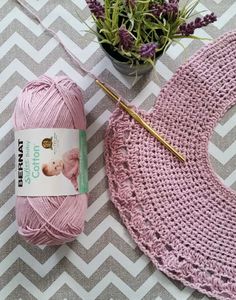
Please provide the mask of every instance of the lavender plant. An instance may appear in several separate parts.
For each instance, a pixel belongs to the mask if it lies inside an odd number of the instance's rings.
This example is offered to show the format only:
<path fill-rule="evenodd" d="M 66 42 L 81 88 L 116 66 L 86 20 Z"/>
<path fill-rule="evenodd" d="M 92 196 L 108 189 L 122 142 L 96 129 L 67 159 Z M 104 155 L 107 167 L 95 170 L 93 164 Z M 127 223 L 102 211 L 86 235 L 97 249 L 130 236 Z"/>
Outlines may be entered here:
<path fill-rule="evenodd" d="M 120 55 L 126 59 L 131 63 L 143 63 L 148 62 L 154 64 L 156 58 L 164 52 L 173 41 L 178 41 L 182 37 L 197 39 L 202 39 L 194 35 L 195 30 L 208 25 L 216 21 L 216 17 L 214 13 L 208 14 L 201 18 L 197 17 L 195 20 L 188 22 L 194 15 L 194 10 L 200 0 L 194 0 L 180 7 L 179 0 L 103 0 L 103 3 L 98 0 L 86 0 L 91 12 L 98 31 L 91 30 L 97 35 L 99 43 L 106 44 L 111 51 Z"/>

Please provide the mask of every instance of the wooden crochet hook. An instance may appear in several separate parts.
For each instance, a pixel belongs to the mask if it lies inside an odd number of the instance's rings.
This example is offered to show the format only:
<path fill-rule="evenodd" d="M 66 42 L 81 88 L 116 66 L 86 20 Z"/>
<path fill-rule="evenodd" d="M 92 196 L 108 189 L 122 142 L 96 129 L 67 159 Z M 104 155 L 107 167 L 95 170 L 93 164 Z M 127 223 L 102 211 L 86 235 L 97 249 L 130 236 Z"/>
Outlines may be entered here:
<path fill-rule="evenodd" d="M 183 162 L 185 161 L 185 157 L 180 153 L 172 146 L 166 141 L 151 127 L 144 121 L 142 117 L 138 114 L 131 108 L 124 103 L 112 90 L 107 87 L 100 81 L 96 79 L 96 83 L 114 100 L 117 102 L 119 102 L 119 104 L 121 107 L 123 109 L 132 117 L 143 127 L 153 136 L 170 151 L 176 156 Z"/>

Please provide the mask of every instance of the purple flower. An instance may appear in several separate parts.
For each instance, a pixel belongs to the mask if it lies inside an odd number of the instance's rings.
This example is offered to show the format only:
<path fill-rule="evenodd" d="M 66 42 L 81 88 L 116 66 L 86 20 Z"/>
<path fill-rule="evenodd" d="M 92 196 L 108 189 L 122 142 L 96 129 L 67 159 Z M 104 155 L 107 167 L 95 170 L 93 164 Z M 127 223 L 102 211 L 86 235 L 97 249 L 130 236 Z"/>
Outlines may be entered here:
<path fill-rule="evenodd" d="M 152 4 L 150 5 L 150 9 L 152 13 L 155 17 L 160 18 L 161 16 L 165 18 L 172 17 L 176 18 L 178 14 L 179 7 L 178 6 L 178 1 L 176 0 L 170 0 L 169 3 L 165 2 L 162 5 L 158 4 Z"/>
<path fill-rule="evenodd" d="M 205 15 L 203 18 L 203 21 L 202 22 L 203 26 L 207 26 L 207 25 L 216 21 L 217 21 L 217 18 L 214 13 L 210 13 L 212 14 Z"/>
<path fill-rule="evenodd" d="M 182 24 L 179 28 L 180 32 L 183 36 L 188 36 L 193 34 L 195 30 L 195 29 L 200 28 L 206 26 L 211 23 L 215 22 L 217 19 L 217 18 L 214 13 L 212 13 L 207 15 L 206 15 L 202 18 L 196 18 L 194 22 L 191 22 L 187 24 L 186 23 Z"/>
<path fill-rule="evenodd" d="M 152 13 L 155 17 L 159 18 L 163 10 L 163 5 L 157 4 L 151 4 L 150 7 L 150 9 Z"/>
<path fill-rule="evenodd" d="M 120 46 L 122 46 L 124 50 L 129 50 L 131 49 L 133 45 L 134 39 L 132 35 L 130 33 L 126 28 L 125 25 L 122 25 L 119 29 L 118 35 L 119 33 L 120 43 L 119 41 Z"/>
<path fill-rule="evenodd" d="M 174 3 L 164 4 L 164 8 L 166 12 L 164 13 L 167 15 L 171 15 L 171 14 L 176 17 L 178 13 L 178 8 L 179 10 L 178 3 L 176 2 L 172 2 Z"/>
<path fill-rule="evenodd" d="M 101 5 L 101 3 L 97 0 L 86 0 L 86 1 L 91 12 L 97 19 L 101 19 L 104 20 L 105 16 L 105 10 L 103 5 Z"/>
<path fill-rule="evenodd" d="M 126 5 L 131 7 L 133 9 L 134 8 L 136 4 L 136 0 L 126 0 Z"/>
<path fill-rule="evenodd" d="M 142 58 L 153 58 L 155 56 L 156 50 L 158 46 L 156 43 L 150 42 L 151 43 L 144 44 L 140 47 L 140 51 L 139 51 Z"/>

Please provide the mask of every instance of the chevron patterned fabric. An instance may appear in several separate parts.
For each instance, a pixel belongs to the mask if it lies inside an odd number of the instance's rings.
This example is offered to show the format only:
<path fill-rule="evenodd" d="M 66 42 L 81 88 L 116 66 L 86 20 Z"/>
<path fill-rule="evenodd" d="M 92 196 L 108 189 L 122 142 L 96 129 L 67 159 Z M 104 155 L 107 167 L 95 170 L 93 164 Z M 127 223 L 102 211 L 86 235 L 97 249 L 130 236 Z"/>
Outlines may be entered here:
<path fill-rule="evenodd" d="M 112 101 L 102 92 L 91 78 L 81 72 L 54 38 L 49 34 L 17 4 L 15 0 L 0 0 L 0 7 L 0 194 L 0 299 L 81 299 L 90 300 L 94 299 L 169 300 L 205 300 L 209 298 L 167 277 L 155 268 L 149 260 L 137 247 L 129 236 L 109 198 L 104 168 L 103 149 L 104 131 L 114 108 Z M 26 82 L 44 73 L 49 75 L 64 74 L 69 76 L 81 86 L 84 95 L 88 126 L 87 134 L 88 138 L 90 200 L 86 218 L 85 231 L 74 242 L 58 247 L 37 247 L 29 245 L 18 236 L 14 212 L 15 199 L 14 190 L 14 140 L 11 117 L 17 96 Z M 161 88 L 180 65 L 207 41 L 194 41 L 187 39 L 181 40 L 187 51 L 185 52 L 180 45 L 172 45 L 156 65 L 157 76 L 153 73 L 136 80 L 119 74 L 113 67 L 100 48 L 93 36 L 86 32 L 87 28 L 80 20 L 78 15 L 91 25 L 92 21 L 85 0 L 29 0 L 23 2 L 34 10 L 43 21 L 44 25 L 55 31 L 71 51 L 87 69 L 113 86 L 132 104 L 146 110 L 150 110 Z M 209 144 L 209 152 L 212 164 L 216 172 L 226 185 L 236 190 L 236 107 L 232 107 L 225 115 L 216 128 Z M 235 27 L 236 21 L 236 0 L 201 0 L 196 10 L 212 10 L 219 17 L 217 22 L 207 28 L 199 29 L 197 33 L 203 37 L 215 38 Z"/>

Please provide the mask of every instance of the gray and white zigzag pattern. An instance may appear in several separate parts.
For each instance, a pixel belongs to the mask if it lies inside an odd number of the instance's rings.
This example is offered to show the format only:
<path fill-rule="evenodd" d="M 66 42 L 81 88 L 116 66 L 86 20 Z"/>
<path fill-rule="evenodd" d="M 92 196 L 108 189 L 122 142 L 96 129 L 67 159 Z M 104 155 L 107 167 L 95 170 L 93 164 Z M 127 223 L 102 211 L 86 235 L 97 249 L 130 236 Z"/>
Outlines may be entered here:
<path fill-rule="evenodd" d="M 199 299 L 206 300 L 205 296 L 170 279 L 154 268 L 148 258 L 144 256 L 131 239 L 109 199 L 104 168 L 103 149 L 104 132 L 109 118 L 114 108 L 113 104 L 95 84 L 89 76 L 82 73 L 51 35 L 43 32 L 42 27 L 37 23 L 13 0 L 0 0 L 0 7 L 0 194 L 0 299 L 118 299 L 195 300 Z M 90 202 L 86 218 L 85 231 L 72 243 L 58 247 L 32 247 L 18 237 L 14 211 L 15 198 L 14 191 L 14 173 L 13 132 L 11 118 L 17 96 L 26 82 L 44 73 L 52 75 L 64 73 L 80 84 L 84 94 L 88 125 L 88 132 Z M 56 31 L 72 53 L 94 74 L 98 75 L 113 86 L 127 99 L 133 104 L 147 110 L 151 108 L 160 89 L 182 63 L 206 42 L 183 40 L 186 52 L 178 45 L 173 45 L 157 64 L 158 79 L 153 73 L 140 79 L 135 84 L 133 78 L 124 77 L 116 71 L 100 49 L 93 36 L 86 32 L 86 26 L 78 19 L 78 14 L 91 25 L 91 18 L 84 0 L 69 0 L 65 1 L 55 0 L 29 0 L 24 2 L 32 8 L 43 21 L 44 25 Z M 226 185 L 236 189 L 236 108 L 230 110 L 216 128 L 209 145 L 209 150 L 213 166 Z M 198 32 L 202 37 L 215 38 L 236 26 L 236 2 L 232 0 L 202 0 L 198 7 L 199 11 L 210 9 L 219 16 L 219 20 L 212 26 Z"/>

